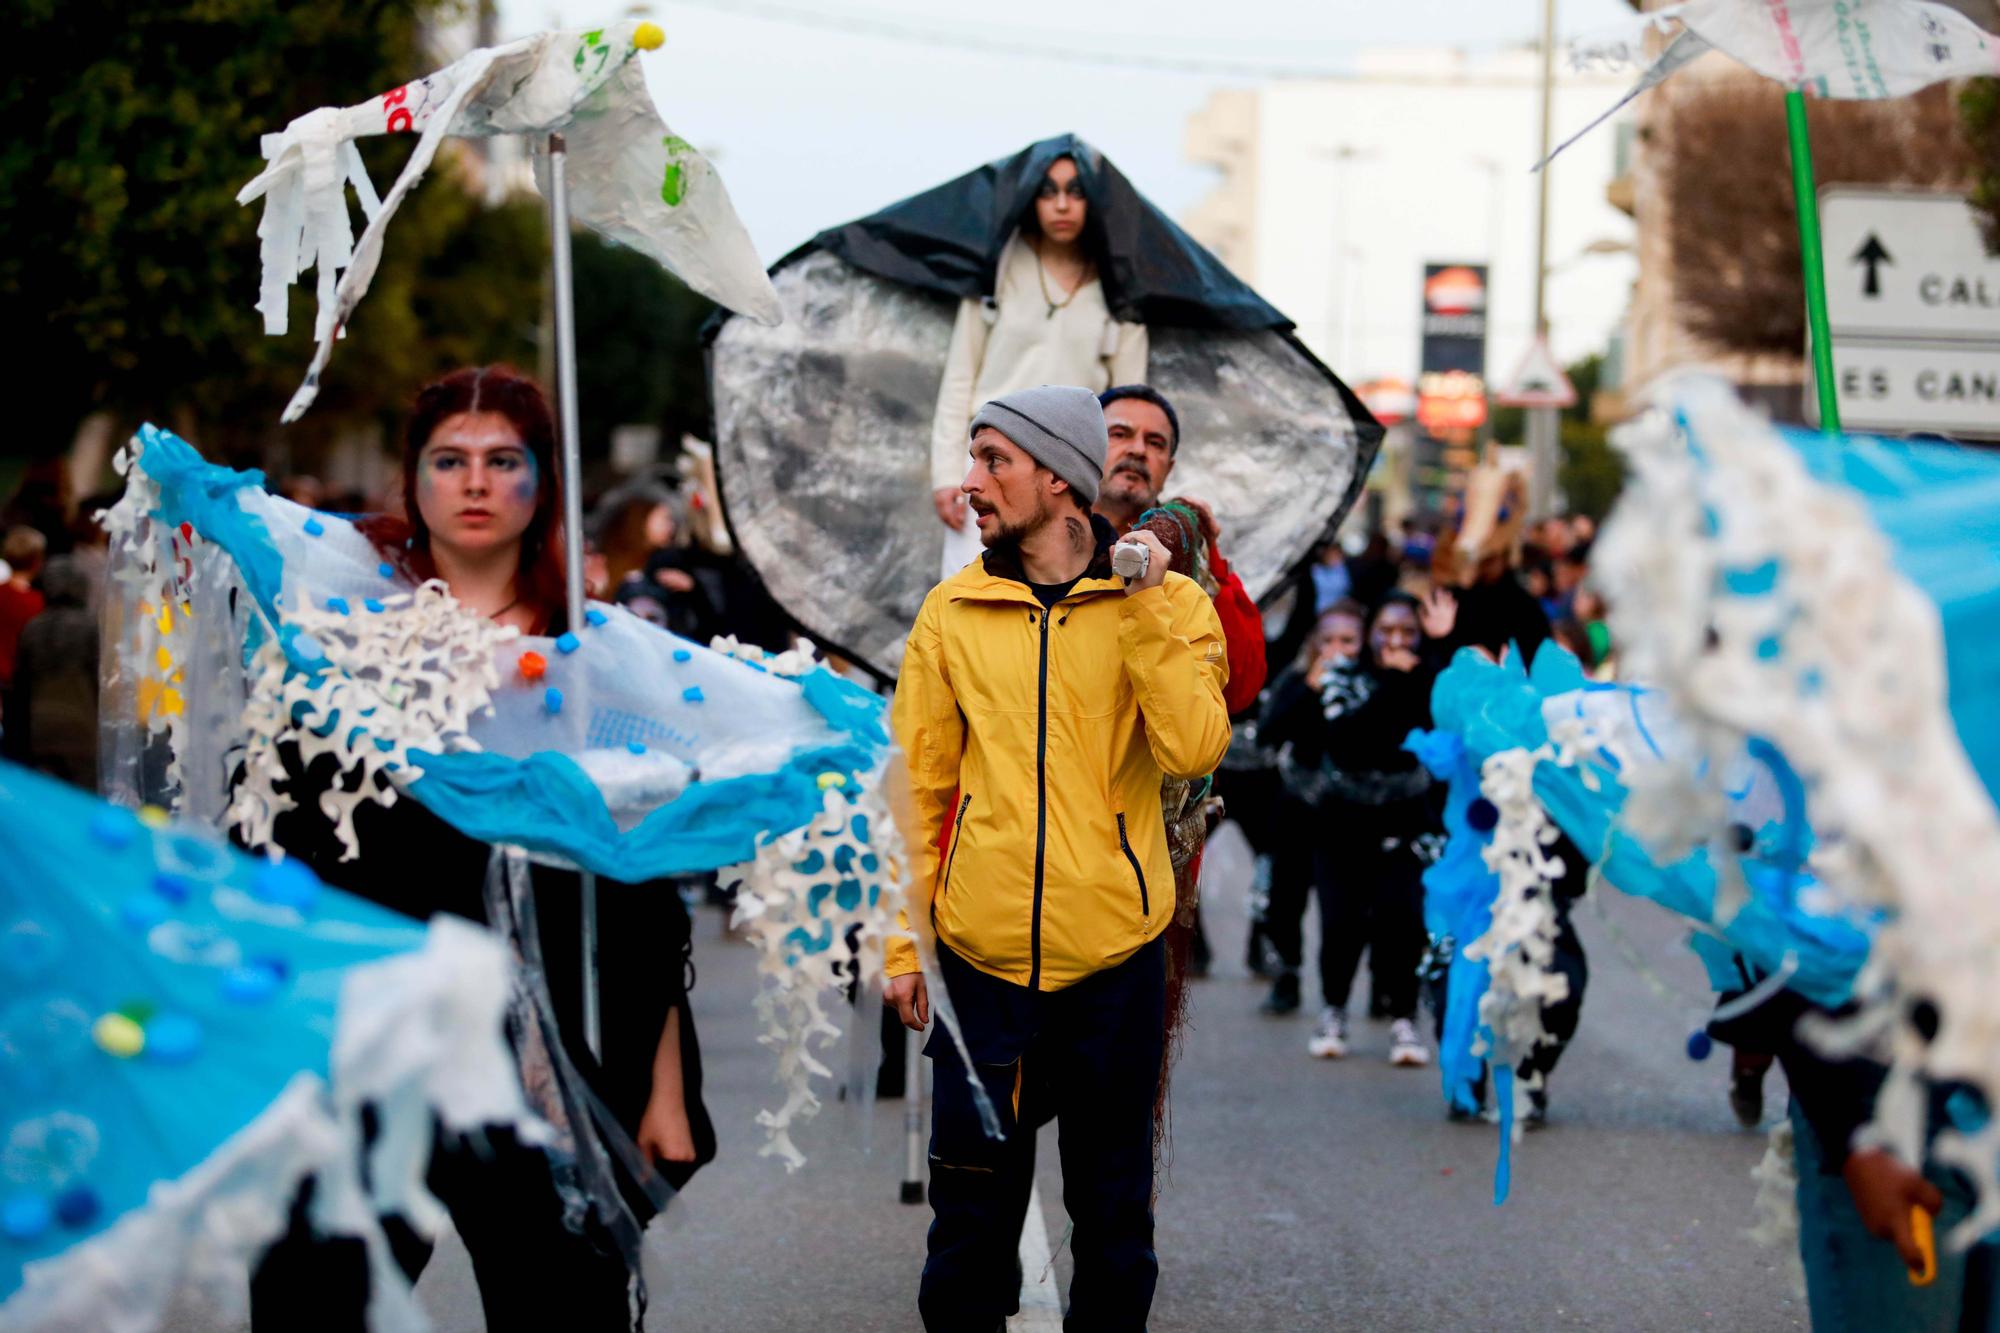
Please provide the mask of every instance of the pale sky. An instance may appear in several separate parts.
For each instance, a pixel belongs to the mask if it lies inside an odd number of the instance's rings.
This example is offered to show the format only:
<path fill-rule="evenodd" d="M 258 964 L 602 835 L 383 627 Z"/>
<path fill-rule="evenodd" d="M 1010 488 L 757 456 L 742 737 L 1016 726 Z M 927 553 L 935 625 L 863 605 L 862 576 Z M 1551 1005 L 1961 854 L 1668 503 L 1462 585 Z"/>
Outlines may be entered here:
<path fill-rule="evenodd" d="M 1276 71 L 1344 70 L 1365 47 L 1452 47 L 1484 52 L 1533 41 L 1542 8 L 1532 0 L 1241 0 L 1225 5 L 1184 0 L 1024 0 L 1005 5 L 939 0 L 662 0 L 636 5 L 605 0 L 500 0 L 502 35 L 513 38 L 546 26 L 590 27 L 642 12 L 667 30 L 667 46 L 644 58 L 649 85 L 670 127 L 714 156 L 739 211 L 767 264 L 824 227 L 855 218 L 1047 136 L 1073 130 L 1103 150 L 1153 202 L 1177 217 L 1216 182 L 1213 171 L 1184 160 L 1186 119 L 1217 89 L 1255 87 L 1271 76 L 1252 70 L 1189 73 L 1123 68 L 1002 50 L 1015 47 L 1152 60 L 1226 61 Z M 1561 0 L 1557 18 L 1564 37 L 1633 20 L 1624 0 Z M 984 51 L 953 48 L 842 28 L 891 27 L 986 44 Z"/>

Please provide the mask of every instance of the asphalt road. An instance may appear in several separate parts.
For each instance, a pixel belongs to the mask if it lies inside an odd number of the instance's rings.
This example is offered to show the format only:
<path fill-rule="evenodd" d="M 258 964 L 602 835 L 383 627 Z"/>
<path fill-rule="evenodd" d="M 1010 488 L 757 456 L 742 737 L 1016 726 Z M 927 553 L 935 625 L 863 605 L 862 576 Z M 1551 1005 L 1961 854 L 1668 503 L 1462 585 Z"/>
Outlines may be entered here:
<path fill-rule="evenodd" d="M 1808 1327 L 1803 1299 L 1789 1290 L 1783 1258 L 1746 1240 L 1763 1136 L 1738 1129 L 1725 1101 L 1726 1059 L 1690 1062 L 1683 1044 L 1707 1009 L 1702 972 L 1666 914 L 1608 891 L 1577 910 L 1593 973 L 1579 1035 L 1552 1081 L 1552 1124 L 1517 1147 L 1512 1198 L 1499 1208 L 1491 1200 L 1497 1129 L 1447 1123 L 1434 1071 L 1390 1068 L 1385 1024 L 1356 1024 L 1356 1052 L 1343 1062 L 1316 1062 L 1304 1052 L 1317 997 L 1290 1019 L 1258 1016 L 1262 987 L 1243 968 L 1245 854 L 1228 826 L 1211 850 L 1205 907 L 1219 965 L 1195 996 L 1194 1024 L 1174 1082 L 1172 1160 L 1157 1212 L 1161 1277 L 1150 1326 L 1155 1330 L 1428 1329 L 1778 1330 Z M 721 1154 L 648 1236 L 649 1330 L 916 1330 L 915 1294 L 929 1209 L 897 1202 L 903 1159 L 902 1104 L 833 1102 L 797 1137 L 811 1160 L 796 1174 L 760 1155 L 755 1110 L 776 1103 L 772 1056 L 753 1039 L 754 958 L 707 912 L 698 923 L 696 1011 L 706 1060 L 707 1097 L 722 1136 Z M 1054 1134 L 1043 1134 L 1038 1195 L 1054 1262 L 1016 1327 L 1051 1329 L 1068 1270 Z M 422 1303 L 447 1333 L 484 1327 L 464 1252 L 448 1239 L 418 1287 Z M 1777 1073 L 1766 1095 L 1773 1115 L 1783 1106 Z M 214 1327 L 191 1310 L 178 1328 Z M 872 1055 L 836 1052 L 837 1066 Z"/>

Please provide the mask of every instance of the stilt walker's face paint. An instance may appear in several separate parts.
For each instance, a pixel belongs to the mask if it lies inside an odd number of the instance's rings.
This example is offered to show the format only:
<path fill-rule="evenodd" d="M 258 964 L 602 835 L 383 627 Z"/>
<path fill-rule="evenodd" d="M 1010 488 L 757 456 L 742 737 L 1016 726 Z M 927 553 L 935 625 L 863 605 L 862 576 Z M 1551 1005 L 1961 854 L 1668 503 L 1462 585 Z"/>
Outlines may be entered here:
<path fill-rule="evenodd" d="M 1081 236 L 1088 210 L 1087 198 L 1075 161 L 1064 156 L 1052 164 L 1038 189 L 1035 200 L 1036 223 L 1044 236 L 1059 244 L 1069 244 Z"/>
<path fill-rule="evenodd" d="M 506 416 L 497 413 L 468 411 L 442 420 L 418 457 L 417 504 L 434 546 L 470 553 L 484 553 L 518 543 L 532 520 L 540 485 L 537 463 Z"/>

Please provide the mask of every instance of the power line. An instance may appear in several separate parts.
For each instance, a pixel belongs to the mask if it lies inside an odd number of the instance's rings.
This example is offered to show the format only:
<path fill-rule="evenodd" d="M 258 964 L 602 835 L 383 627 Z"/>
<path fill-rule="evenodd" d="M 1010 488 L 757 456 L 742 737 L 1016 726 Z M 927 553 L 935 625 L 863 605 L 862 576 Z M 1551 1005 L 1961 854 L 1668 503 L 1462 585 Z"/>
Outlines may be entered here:
<path fill-rule="evenodd" d="M 763 0 L 673 0 L 677 4 L 719 13 L 851 36 L 870 37 L 926 47 L 1149 72 L 1269 80 L 1315 80 L 1370 84 L 1515 87 L 1534 83 L 1530 77 L 1403 74 L 1360 74 L 1334 67 L 1205 57 L 1186 57 L 1078 48 L 1053 42 L 996 39 L 864 15 L 837 13 Z"/>

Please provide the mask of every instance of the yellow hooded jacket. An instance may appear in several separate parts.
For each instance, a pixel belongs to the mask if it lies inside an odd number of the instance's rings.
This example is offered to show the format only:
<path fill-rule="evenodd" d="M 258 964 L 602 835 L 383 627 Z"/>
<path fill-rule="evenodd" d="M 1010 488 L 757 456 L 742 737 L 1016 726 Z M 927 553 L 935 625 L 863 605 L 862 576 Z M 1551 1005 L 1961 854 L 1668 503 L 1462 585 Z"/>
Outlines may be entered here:
<path fill-rule="evenodd" d="M 1090 571 L 1047 613 L 1024 581 L 993 572 L 979 559 L 931 590 L 909 635 L 896 691 L 892 720 L 910 772 L 919 843 L 912 851 L 912 901 L 917 911 L 928 907 L 940 941 L 981 971 L 1031 989 L 1055 991 L 1121 962 L 1163 930 L 1174 912 L 1174 886 L 1160 803 L 1161 776 L 1195 778 L 1215 770 L 1231 738 L 1223 694 L 1228 668 L 1222 629 L 1209 599 L 1193 581 L 1170 572 L 1162 585 L 1127 596 L 1102 547 Z M 915 950 L 908 940 L 890 940 L 886 970 L 891 977 L 919 971 Z M 955 815 L 950 843 L 941 852 L 936 842 L 948 811 Z"/>

